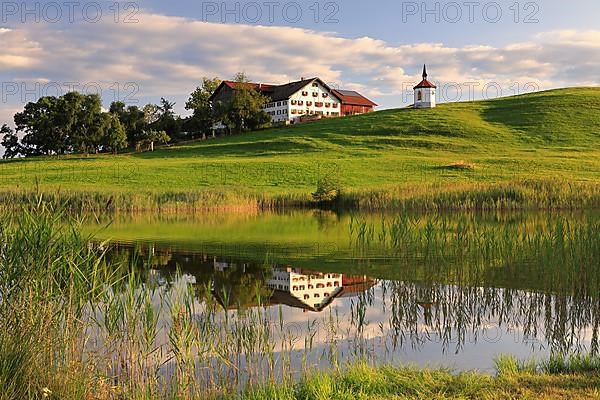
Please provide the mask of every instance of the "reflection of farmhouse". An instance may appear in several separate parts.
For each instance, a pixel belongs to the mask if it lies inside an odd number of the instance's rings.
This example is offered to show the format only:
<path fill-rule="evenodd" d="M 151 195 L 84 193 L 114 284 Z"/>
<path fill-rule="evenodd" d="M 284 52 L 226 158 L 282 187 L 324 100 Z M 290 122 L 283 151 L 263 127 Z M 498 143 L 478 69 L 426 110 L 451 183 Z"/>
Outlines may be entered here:
<path fill-rule="evenodd" d="M 285 268 L 274 268 L 271 277 L 264 282 L 266 287 L 270 290 L 270 297 L 265 305 L 284 305 L 309 311 L 318 312 L 322 311 L 337 298 L 356 296 L 374 286 L 377 282 L 366 277 L 351 276 L 335 273 L 325 273 L 297 268 L 287 267 Z M 220 261 L 215 258 L 213 263 L 214 271 L 223 272 L 234 266 L 243 268 L 241 273 L 245 274 L 245 264 L 238 265 Z M 238 305 L 235 300 L 231 298 L 226 308 L 235 309 Z M 213 285 L 213 293 L 222 304 L 219 292 Z"/>
<path fill-rule="evenodd" d="M 376 283 L 366 277 L 348 277 L 342 274 L 317 272 L 288 267 L 289 268 L 276 268 L 271 279 L 267 281 L 267 286 L 274 291 L 271 301 L 272 304 L 285 304 L 296 308 L 300 308 L 311 311 L 319 312 L 326 308 L 336 297 L 349 297 L 367 290 Z"/>
<path fill-rule="evenodd" d="M 286 124 L 301 122 L 308 119 L 347 116 L 372 112 L 376 104 L 357 92 L 346 90 L 336 90 L 331 88 L 319 78 L 310 78 L 282 85 L 275 85 L 255 83 L 250 84 L 252 88 L 261 92 L 271 100 L 264 108 L 265 112 L 270 115 L 273 123 Z M 209 100 L 214 104 L 220 102 L 225 104 L 231 100 L 238 84 L 231 81 L 223 81 L 213 94 Z"/>

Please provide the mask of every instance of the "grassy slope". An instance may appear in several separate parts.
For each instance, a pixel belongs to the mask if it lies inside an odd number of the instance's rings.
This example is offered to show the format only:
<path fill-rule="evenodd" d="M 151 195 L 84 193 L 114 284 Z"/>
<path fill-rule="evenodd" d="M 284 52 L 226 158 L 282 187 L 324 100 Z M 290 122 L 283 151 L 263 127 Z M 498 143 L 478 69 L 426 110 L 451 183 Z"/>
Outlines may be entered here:
<path fill-rule="evenodd" d="M 314 190 L 318 177 L 335 174 L 347 189 L 358 191 L 395 186 L 413 186 L 423 182 L 448 184 L 467 183 L 496 183 L 524 179 L 562 178 L 579 181 L 598 182 L 600 167 L 600 88 L 580 88 L 559 90 L 479 102 L 444 104 L 433 110 L 400 109 L 383 111 L 367 115 L 318 122 L 165 148 L 153 153 L 92 156 L 74 156 L 62 159 L 48 158 L 6 161 L 0 163 L 0 189 L 30 189 L 38 185 L 43 189 L 104 192 L 138 192 L 190 191 L 212 188 L 270 195 L 305 195 Z M 474 170 L 460 170 L 447 167 L 460 160 L 476 165 Z"/>

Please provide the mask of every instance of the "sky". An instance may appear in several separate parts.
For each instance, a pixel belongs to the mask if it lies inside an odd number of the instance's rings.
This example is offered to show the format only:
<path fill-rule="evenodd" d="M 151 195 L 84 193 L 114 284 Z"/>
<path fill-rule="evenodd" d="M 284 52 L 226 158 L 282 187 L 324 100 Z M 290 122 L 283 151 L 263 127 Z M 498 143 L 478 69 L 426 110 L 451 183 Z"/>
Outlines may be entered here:
<path fill-rule="evenodd" d="M 0 6 L 0 76 L 1 86 L 0 123 L 12 123 L 12 117 L 26 103 L 44 95 L 61 95 L 70 90 L 101 94 L 106 108 L 116 99 L 131 104 L 157 103 L 162 96 L 176 102 L 176 110 L 185 115 L 184 102 L 203 77 L 230 78 L 242 70 L 254 81 L 266 83 L 285 83 L 305 77 L 319 76 L 333 87 L 357 90 L 378 103 L 380 109 L 401 107 L 412 103 L 412 87 L 419 82 L 423 63 L 428 65 L 429 79 L 438 84 L 438 102 L 463 101 L 569 86 L 596 86 L 600 84 L 600 2 L 594 0 L 522 2 L 510 1 L 362 1 L 354 0 L 332 1 L 261 1 L 219 2 L 194 0 L 92 1 L 1 1 Z"/>

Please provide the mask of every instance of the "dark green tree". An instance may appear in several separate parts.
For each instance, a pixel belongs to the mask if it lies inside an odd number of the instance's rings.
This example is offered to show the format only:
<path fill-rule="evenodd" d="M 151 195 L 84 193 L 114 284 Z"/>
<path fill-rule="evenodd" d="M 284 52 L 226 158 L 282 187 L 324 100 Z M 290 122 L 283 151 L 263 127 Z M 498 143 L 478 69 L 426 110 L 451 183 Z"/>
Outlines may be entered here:
<path fill-rule="evenodd" d="M 105 128 L 103 146 L 105 149 L 110 151 L 116 154 L 120 150 L 127 147 L 127 135 L 125 129 L 118 116 L 114 114 L 110 113 L 105 113 L 102 117 L 106 119 L 104 126 Z"/>
<path fill-rule="evenodd" d="M 244 73 L 238 73 L 234 79 L 236 86 L 231 101 L 225 107 L 221 106 L 216 108 L 217 114 L 223 122 L 231 130 L 238 133 L 247 130 L 251 130 L 267 126 L 271 120 L 270 116 L 263 111 L 264 105 L 269 101 L 268 97 L 264 95 L 253 87 Z"/>
<path fill-rule="evenodd" d="M 220 78 L 208 78 L 204 77 L 202 83 L 202 85 L 197 87 L 191 94 L 185 106 L 185 109 L 193 112 L 190 123 L 191 128 L 204 134 L 211 132 L 216 120 L 214 111 L 210 101 L 212 95 L 222 82 Z"/>
<path fill-rule="evenodd" d="M 151 127 L 152 129 L 165 132 L 171 137 L 175 137 L 179 136 L 181 130 L 182 122 L 179 117 L 175 115 L 174 108 L 177 103 L 171 102 L 164 98 L 161 98 L 160 104 L 157 107 L 157 119 Z"/>
<path fill-rule="evenodd" d="M 0 137 L 2 137 L 0 143 L 4 148 L 4 153 L 3 158 L 7 159 L 10 158 L 14 158 L 22 154 L 22 149 L 18 137 L 14 132 L 8 125 L 4 124 L 0 129 Z"/>
<path fill-rule="evenodd" d="M 147 150 L 154 151 L 154 145 L 156 142 L 161 143 L 168 143 L 171 139 L 165 131 L 159 131 L 151 129 L 143 131 L 141 139 L 138 143 L 136 147 L 138 150 L 145 146 L 149 149 Z"/>
<path fill-rule="evenodd" d="M 71 133 L 71 140 L 74 150 L 85 153 L 97 153 L 102 145 L 103 139 L 107 126 L 107 121 L 102 112 L 102 105 L 100 96 L 96 94 L 83 96 L 78 112 L 77 121 Z"/>
<path fill-rule="evenodd" d="M 60 120 L 62 116 L 59 111 L 59 99 L 55 97 L 42 97 L 35 103 L 31 102 L 26 104 L 22 112 L 15 114 L 14 119 L 16 126 L 18 132 L 23 132 L 22 145 L 23 155 L 27 156 L 38 155 L 47 155 L 66 152 L 68 148 L 67 138 L 65 135 L 65 129 L 62 128 Z"/>
<path fill-rule="evenodd" d="M 137 106 L 133 105 L 126 108 L 124 102 L 113 102 L 110 107 L 109 112 L 118 116 L 119 119 L 125 130 L 129 146 L 134 147 L 141 137 L 143 130 L 147 129 L 147 124 L 145 120 L 145 116 L 144 111 Z"/>

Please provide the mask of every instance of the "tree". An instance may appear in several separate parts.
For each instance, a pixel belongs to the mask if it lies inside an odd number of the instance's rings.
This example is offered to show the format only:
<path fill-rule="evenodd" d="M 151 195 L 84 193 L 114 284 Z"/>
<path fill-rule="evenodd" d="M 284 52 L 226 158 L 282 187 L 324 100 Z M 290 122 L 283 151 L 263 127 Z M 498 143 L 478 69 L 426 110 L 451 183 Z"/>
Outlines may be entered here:
<path fill-rule="evenodd" d="M 79 99 L 75 106 L 76 108 L 76 120 L 71 129 L 71 140 L 73 143 L 73 149 L 85 153 L 98 153 L 104 143 L 106 132 L 110 125 L 111 121 L 107 114 L 102 111 L 102 101 L 99 95 L 95 94 L 87 95 L 76 94 Z"/>
<path fill-rule="evenodd" d="M 205 134 L 211 131 L 216 122 L 216 115 L 210 101 L 210 98 L 215 91 L 220 85 L 222 81 L 218 78 L 208 78 L 204 77 L 202 81 L 202 85 L 197 87 L 191 94 L 185 106 L 185 109 L 193 112 L 191 124 L 192 128 Z"/>
<path fill-rule="evenodd" d="M 18 157 L 17 156 L 22 153 L 22 149 L 18 137 L 14 132 L 8 125 L 4 124 L 0 129 L 0 135 L 2 139 L 0 143 L 5 149 L 3 157 L 5 159 Z"/>
<path fill-rule="evenodd" d="M 154 151 L 154 142 L 168 143 L 171 139 L 165 131 L 159 131 L 151 129 L 143 131 L 141 140 L 136 146 L 138 149 L 145 145 L 148 146 L 149 151 Z"/>
<path fill-rule="evenodd" d="M 226 110 L 225 121 L 228 126 L 238 132 L 255 129 L 267 125 L 270 120 L 270 116 L 263 111 L 264 105 L 269 101 L 268 97 L 264 95 L 253 87 L 244 73 L 238 73 L 234 79 L 236 86 L 231 101 Z"/>
<path fill-rule="evenodd" d="M 65 152 L 68 147 L 65 135 L 65 131 L 58 120 L 60 114 L 58 111 L 58 98 L 49 96 L 40 98 L 37 102 L 26 104 L 23 111 L 15 114 L 14 119 L 16 126 L 18 132 L 23 132 L 22 145 L 23 155 L 27 156 L 36 155 L 46 155 Z"/>
<path fill-rule="evenodd" d="M 119 119 L 117 115 L 110 113 L 105 114 L 107 119 L 105 127 L 104 140 L 104 146 L 115 154 L 120 150 L 127 147 L 127 135 L 124 127 Z"/>
<path fill-rule="evenodd" d="M 164 131 L 171 137 L 177 136 L 180 132 L 180 128 L 181 124 L 179 119 L 175 117 L 174 106 L 177 104 L 169 101 L 164 98 L 161 98 L 160 105 L 157 106 L 157 119 L 153 126 L 154 130 Z"/>
<path fill-rule="evenodd" d="M 133 148 L 139 140 L 143 130 L 147 128 L 144 111 L 137 106 L 133 105 L 125 108 L 125 103 L 121 102 L 114 102 L 110 104 L 109 113 L 118 116 L 119 120 L 124 128 L 127 138 L 128 144 Z"/>
<path fill-rule="evenodd" d="M 120 120 L 125 114 L 127 112 L 125 103 L 121 101 L 114 101 L 116 102 L 112 102 L 109 108 L 109 113 L 118 116 Z"/>
<path fill-rule="evenodd" d="M 157 105 L 153 104 L 147 104 L 143 107 L 144 119 L 144 123 L 148 126 L 153 124 L 158 121 L 159 117 L 160 117 L 159 112 L 159 108 Z"/>

